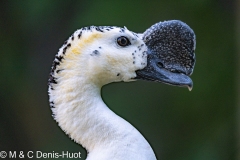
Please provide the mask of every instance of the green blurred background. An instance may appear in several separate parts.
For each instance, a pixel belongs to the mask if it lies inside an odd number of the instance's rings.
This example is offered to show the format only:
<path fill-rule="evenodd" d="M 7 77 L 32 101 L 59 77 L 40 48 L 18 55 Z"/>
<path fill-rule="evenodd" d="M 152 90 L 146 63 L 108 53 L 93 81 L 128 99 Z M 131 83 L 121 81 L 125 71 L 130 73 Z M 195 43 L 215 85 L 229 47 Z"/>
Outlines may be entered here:
<path fill-rule="evenodd" d="M 240 8 L 237 1 L 225 0 L 152 0 L 137 0 L 133 1 L 127 0 L 116 1 L 112 0 L 97 1 L 89 0 L 68 1 L 58 0 L 44 0 L 38 1 L 30 0 L 15 1 L 0 0 L 0 44 L 1 48 L 0 55 L 0 151 L 28 151 L 59 152 L 63 151 L 76 152 L 81 151 L 83 160 L 86 156 L 86 151 L 69 139 L 52 118 L 48 100 L 47 85 L 48 77 L 53 59 L 63 43 L 75 30 L 85 26 L 94 25 L 126 26 L 130 30 L 137 32 L 143 32 L 153 24 L 160 21 L 176 19 L 186 22 L 195 32 L 197 39 L 197 46 L 196 53 L 197 61 L 192 77 L 194 84 L 193 90 L 190 92 L 185 88 L 174 87 L 159 83 L 151 83 L 142 81 L 127 83 L 113 83 L 104 87 L 102 92 L 104 100 L 112 110 L 134 125 L 148 140 L 155 152 L 158 159 L 167 160 L 240 160 L 240 147 L 237 143 L 240 138 L 238 128 L 240 117 L 238 97 L 238 91 L 239 62 L 238 52 L 240 44 L 240 35 L 237 28 L 240 27 Z"/>

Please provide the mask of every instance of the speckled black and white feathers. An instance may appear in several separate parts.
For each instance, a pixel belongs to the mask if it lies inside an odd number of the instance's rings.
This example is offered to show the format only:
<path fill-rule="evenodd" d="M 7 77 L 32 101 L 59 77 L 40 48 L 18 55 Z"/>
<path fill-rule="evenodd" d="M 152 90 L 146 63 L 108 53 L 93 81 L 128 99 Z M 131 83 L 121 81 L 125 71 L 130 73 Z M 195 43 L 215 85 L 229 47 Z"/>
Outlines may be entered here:
<path fill-rule="evenodd" d="M 195 35 L 192 29 L 186 24 L 180 21 L 176 20 L 169 21 L 161 22 L 155 24 L 145 31 L 143 35 L 143 39 L 148 47 L 150 53 L 157 57 L 158 61 L 158 65 L 172 72 L 183 73 L 187 75 L 191 75 L 193 71 L 195 63 L 195 53 L 194 53 L 196 45 L 196 40 Z"/>
<path fill-rule="evenodd" d="M 102 34 L 102 33 L 106 33 L 112 30 L 117 28 L 119 30 L 119 34 L 125 33 L 127 29 L 128 28 L 124 28 L 112 26 L 91 26 L 87 27 L 84 27 L 74 32 L 64 43 L 55 56 L 54 60 L 52 64 L 51 70 L 48 81 L 49 91 L 54 90 L 56 85 L 58 85 L 58 77 L 57 79 L 59 73 L 64 71 L 65 70 L 61 67 L 60 67 L 66 57 L 65 57 L 69 49 L 73 46 L 76 41 L 81 40 L 79 41 L 80 43 L 83 38 L 84 40 L 83 35 L 88 32 L 92 32 L 94 33 L 98 32 Z M 92 56 L 97 57 L 101 56 L 101 51 L 102 53 L 103 48 L 100 44 L 98 47 L 92 49 L 92 52 L 88 55 Z M 54 108 L 54 101 L 51 101 L 50 104 L 51 108 Z M 133 37 L 138 37 L 138 35 L 133 32 L 130 32 L 135 36 Z M 133 56 L 140 56 L 140 54 L 138 54 L 135 52 Z M 137 48 L 139 49 L 140 51 L 143 46 L 143 44 Z M 115 74 L 120 77 L 121 73 L 120 73 Z M 133 64 L 135 64 L 135 60 L 133 60 Z M 144 57 L 145 55 L 147 53 L 144 53 Z M 145 65 L 145 62 L 144 64 L 141 65 Z"/>
<path fill-rule="evenodd" d="M 125 28 L 118 27 L 112 26 L 87 26 L 89 27 L 84 27 L 76 31 L 65 41 L 63 45 L 59 50 L 58 54 L 55 55 L 55 59 L 54 59 L 49 77 L 48 84 L 51 89 L 54 89 L 53 84 L 57 84 L 57 80 L 55 76 L 53 76 L 63 70 L 59 70 L 58 67 L 62 62 L 62 61 L 64 58 L 66 52 L 71 46 L 71 44 L 74 40 L 79 39 L 80 39 L 84 31 L 85 32 L 92 32 L 93 30 L 96 31 L 101 32 L 103 33 L 111 30 L 115 28 L 119 28 L 119 32 L 121 33 L 125 31 L 127 29 Z M 97 50 L 94 50 L 91 55 L 94 56 L 98 55 L 101 53 Z M 98 48 L 101 49 L 101 46 Z M 137 34 L 133 34 L 136 35 L 137 37 Z"/>

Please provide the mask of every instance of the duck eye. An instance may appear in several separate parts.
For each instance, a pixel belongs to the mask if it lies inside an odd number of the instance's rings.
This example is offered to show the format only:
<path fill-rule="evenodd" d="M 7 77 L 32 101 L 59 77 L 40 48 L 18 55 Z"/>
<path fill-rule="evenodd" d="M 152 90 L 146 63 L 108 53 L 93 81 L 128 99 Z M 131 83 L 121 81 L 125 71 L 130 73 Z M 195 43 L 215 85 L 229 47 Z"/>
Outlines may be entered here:
<path fill-rule="evenodd" d="M 127 38 L 123 36 L 119 37 L 118 36 L 117 41 L 118 45 L 123 46 L 121 47 L 127 46 L 131 44 L 128 38 Z"/>

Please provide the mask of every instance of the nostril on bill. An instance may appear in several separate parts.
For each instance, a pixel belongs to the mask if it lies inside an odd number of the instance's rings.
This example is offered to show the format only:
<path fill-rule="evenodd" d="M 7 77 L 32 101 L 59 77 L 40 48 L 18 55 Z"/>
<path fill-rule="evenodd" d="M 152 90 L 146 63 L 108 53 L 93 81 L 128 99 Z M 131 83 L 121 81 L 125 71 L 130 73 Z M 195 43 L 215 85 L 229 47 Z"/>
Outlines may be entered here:
<path fill-rule="evenodd" d="M 157 66 L 161 68 L 164 68 L 164 66 L 162 62 L 157 62 Z"/>

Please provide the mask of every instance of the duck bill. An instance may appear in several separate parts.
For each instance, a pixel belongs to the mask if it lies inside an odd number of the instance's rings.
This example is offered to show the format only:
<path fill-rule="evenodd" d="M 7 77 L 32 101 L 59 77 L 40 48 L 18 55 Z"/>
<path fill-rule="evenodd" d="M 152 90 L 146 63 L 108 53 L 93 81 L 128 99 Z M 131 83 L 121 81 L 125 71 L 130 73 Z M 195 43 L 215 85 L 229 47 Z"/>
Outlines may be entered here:
<path fill-rule="evenodd" d="M 148 55 L 148 62 L 146 67 L 141 70 L 136 71 L 137 76 L 136 77 L 135 79 L 139 79 L 143 80 L 159 82 L 175 86 L 184 87 L 186 87 L 191 91 L 193 87 L 193 83 L 190 77 L 182 73 L 175 73 L 168 70 L 162 67 L 159 63 L 154 57 L 155 56 Z"/>
<path fill-rule="evenodd" d="M 166 21 L 157 23 L 152 26 L 144 32 L 142 38 L 145 43 L 147 47 L 147 66 L 140 70 L 136 71 L 137 77 L 134 79 L 140 79 L 144 80 L 160 82 L 171 85 L 183 87 L 187 87 L 190 91 L 193 86 L 193 82 L 189 76 L 192 74 L 194 67 L 196 59 L 195 58 L 196 37 L 192 29 L 186 24 L 180 21 L 176 20 Z"/>

